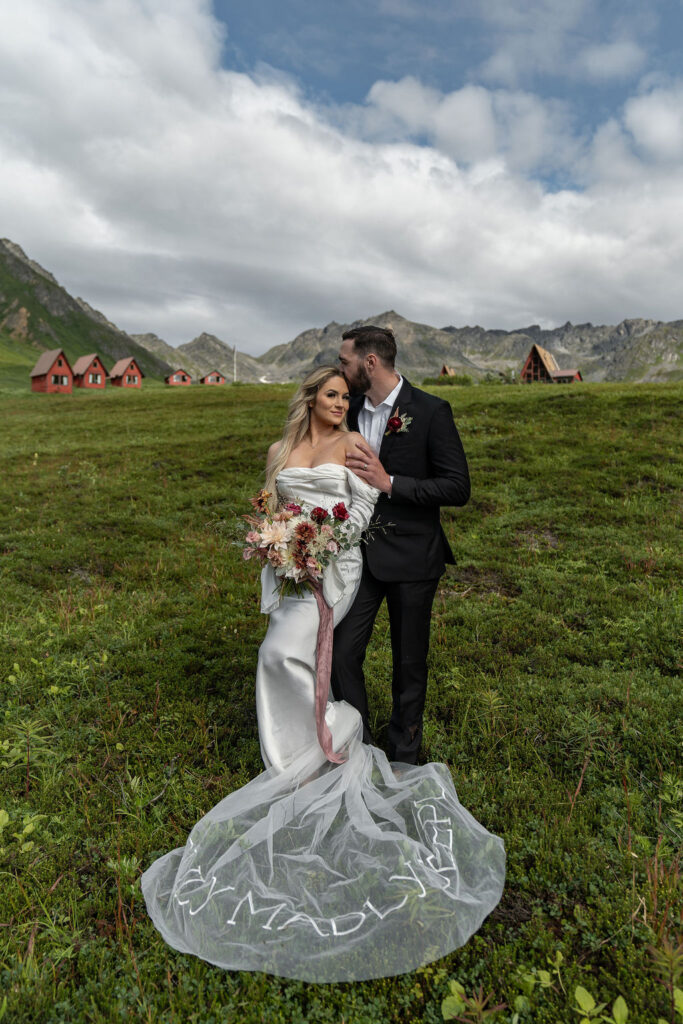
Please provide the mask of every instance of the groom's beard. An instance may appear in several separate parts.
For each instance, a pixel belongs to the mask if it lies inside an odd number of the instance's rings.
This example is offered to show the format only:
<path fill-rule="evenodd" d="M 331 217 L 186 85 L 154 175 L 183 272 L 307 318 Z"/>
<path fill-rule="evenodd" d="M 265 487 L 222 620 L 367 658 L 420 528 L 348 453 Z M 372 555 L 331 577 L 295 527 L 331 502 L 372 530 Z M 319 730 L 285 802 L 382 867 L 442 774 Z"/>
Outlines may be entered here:
<path fill-rule="evenodd" d="M 371 382 L 368 374 L 364 367 L 360 366 L 357 370 L 355 377 L 352 380 L 347 378 L 350 386 L 351 394 L 355 396 L 363 395 L 370 390 Z"/>

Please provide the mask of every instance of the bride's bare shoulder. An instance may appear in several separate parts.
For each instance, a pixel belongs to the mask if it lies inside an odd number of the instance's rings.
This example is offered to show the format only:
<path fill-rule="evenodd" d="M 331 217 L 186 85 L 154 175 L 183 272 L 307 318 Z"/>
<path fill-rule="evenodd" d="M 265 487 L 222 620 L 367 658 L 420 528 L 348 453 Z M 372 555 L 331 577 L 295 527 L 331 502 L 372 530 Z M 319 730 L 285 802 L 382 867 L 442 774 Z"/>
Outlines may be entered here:
<path fill-rule="evenodd" d="M 344 434 L 344 440 L 346 449 L 350 451 L 354 449 L 356 444 L 364 441 L 363 435 L 356 431 L 349 431 Z"/>
<path fill-rule="evenodd" d="M 279 440 L 270 445 L 267 455 L 267 460 L 266 464 L 268 468 L 276 457 L 282 444 L 282 440 Z"/>

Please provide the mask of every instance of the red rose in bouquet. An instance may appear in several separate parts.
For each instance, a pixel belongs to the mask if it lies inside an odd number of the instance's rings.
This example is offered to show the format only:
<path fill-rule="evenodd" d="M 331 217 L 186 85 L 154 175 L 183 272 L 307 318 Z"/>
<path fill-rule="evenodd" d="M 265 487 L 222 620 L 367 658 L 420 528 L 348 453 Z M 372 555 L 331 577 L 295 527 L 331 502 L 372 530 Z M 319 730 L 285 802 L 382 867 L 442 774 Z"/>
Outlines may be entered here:
<path fill-rule="evenodd" d="M 299 504 L 292 502 L 293 503 L 288 503 L 284 505 L 285 510 L 291 512 L 296 515 L 301 514 L 302 508 Z"/>
<path fill-rule="evenodd" d="M 339 501 L 332 509 L 332 514 L 335 520 L 341 521 L 345 521 L 349 519 L 349 513 L 344 503 Z"/>
<path fill-rule="evenodd" d="M 322 524 L 328 518 L 329 514 L 324 508 L 320 507 L 314 507 L 311 512 L 310 515 L 313 520 L 319 524 Z"/>

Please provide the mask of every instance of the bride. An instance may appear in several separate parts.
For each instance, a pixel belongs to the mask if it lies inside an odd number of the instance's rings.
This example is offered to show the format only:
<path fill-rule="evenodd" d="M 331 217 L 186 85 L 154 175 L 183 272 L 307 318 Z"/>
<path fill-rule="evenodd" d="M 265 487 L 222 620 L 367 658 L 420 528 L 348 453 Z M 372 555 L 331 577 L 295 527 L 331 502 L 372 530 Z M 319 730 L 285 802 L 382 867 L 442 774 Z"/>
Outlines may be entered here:
<path fill-rule="evenodd" d="M 315 669 L 320 608 L 313 593 L 281 596 L 272 567 L 262 572 L 262 611 L 270 614 L 269 627 L 257 659 L 256 690 L 259 735 L 265 771 L 238 791 L 229 794 L 194 826 L 185 846 L 160 857 L 142 876 L 142 890 L 153 922 L 169 945 L 227 969 L 259 971 L 314 982 L 354 981 L 405 973 L 446 954 L 465 943 L 499 901 L 503 887 L 505 856 L 502 840 L 486 831 L 459 802 L 446 764 L 391 765 L 382 750 L 362 743 L 362 724 L 359 713 L 345 701 L 324 703 Z M 349 400 L 346 379 L 333 367 L 320 367 L 308 374 L 292 400 L 282 440 L 269 449 L 266 488 L 278 504 L 294 502 L 307 509 L 344 502 L 357 535 L 368 526 L 378 492 L 345 467 L 345 454 L 361 436 L 347 431 L 345 421 Z M 360 579 L 363 558 L 357 544 L 325 568 L 321 592 L 337 624 L 350 608 Z M 322 719 L 327 753 L 319 740 Z"/>

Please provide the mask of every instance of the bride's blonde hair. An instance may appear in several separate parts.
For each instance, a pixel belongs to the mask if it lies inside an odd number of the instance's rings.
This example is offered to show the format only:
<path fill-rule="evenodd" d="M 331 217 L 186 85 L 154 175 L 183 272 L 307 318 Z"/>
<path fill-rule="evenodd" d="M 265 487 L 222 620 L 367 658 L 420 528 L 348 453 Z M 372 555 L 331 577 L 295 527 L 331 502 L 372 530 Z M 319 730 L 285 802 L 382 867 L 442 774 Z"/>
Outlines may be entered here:
<path fill-rule="evenodd" d="M 265 490 L 270 493 L 269 505 L 273 511 L 277 504 L 276 477 L 285 466 L 293 450 L 301 443 L 309 429 L 310 421 L 310 408 L 320 388 L 333 377 L 340 377 L 346 381 L 344 373 L 338 367 L 322 366 L 310 371 L 303 380 L 290 402 L 281 443 L 277 453 L 268 467 L 266 473 Z M 344 432 L 348 431 L 345 415 L 342 421 L 336 429 Z"/>

